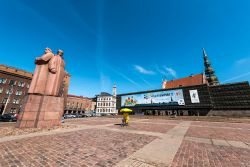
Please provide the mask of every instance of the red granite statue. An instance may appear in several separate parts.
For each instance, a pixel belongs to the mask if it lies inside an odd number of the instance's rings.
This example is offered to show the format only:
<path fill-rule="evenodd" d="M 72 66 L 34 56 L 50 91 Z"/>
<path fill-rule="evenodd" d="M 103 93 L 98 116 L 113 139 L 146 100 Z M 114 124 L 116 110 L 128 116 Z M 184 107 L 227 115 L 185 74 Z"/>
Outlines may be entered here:
<path fill-rule="evenodd" d="M 64 61 L 62 57 L 63 55 L 63 51 L 59 50 L 55 57 L 50 48 L 46 48 L 45 52 L 42 56 L 35 59 L 36 68 L 32 80 L 29 90 L 21 110 L 21 112 L 18 120 L 16 126 L 20 128 L 29 128 L 27 127 L 36 128 L 49 128 L 55 126 L 61 125 L 61 119 L 64 109 L 64 99 L 59 92 L 63 85 L 63 80 L 65 75 L 65 71 L 64 69 L 65 65 Z"/>
<path fill-rule="evenodd" d="M 65 75 L 64 67 L 65 65 L 64 61 L 62 57 L 63 55 L 63 51 L 59 49 L 57 55 L 53 56 L 49 63 L 49 71 L 48 78 L 46 86 L 45 94 L 47 95 L 58 96 L 59 94 L 60 87 L 62 86 L 63 79 Z"/>
<path fill-rule="evenodd" d="M 46 86 L 47 79 L 49 72 L 49 68 L 48 70 L 49 64 L 49 63 L 51 59 L 54 55 L 52 52 L 50 48 L 46 48 L 45 51 L 45 52 L 42 56 L 35 59 L 36 68 L 34 72 L 34 73 L 30 87 L 28 91 L 29 94 L 39 94 L 44 95 Z"/>

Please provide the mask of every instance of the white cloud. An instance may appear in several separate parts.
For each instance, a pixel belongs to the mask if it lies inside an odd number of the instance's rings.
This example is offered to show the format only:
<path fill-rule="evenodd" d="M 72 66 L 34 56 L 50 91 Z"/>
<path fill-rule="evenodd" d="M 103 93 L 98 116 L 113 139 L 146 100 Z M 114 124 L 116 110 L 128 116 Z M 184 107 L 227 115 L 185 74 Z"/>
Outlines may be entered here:
<path fill-rule="evenodd" d="M 246 72 L 246 73 L 241 74 L 231 78 L 224 81 L 223 82 L 223 83 L 231 81 L 236 80 L 240 78 L 245 77 L 250 75 L 250 72 Z"/>
<path fill-rule="evenodd" d="M 116 69 L 109 67 L 112 71 L 126 80 L 130 82 L 130 83 L 135 85 L 136 86 L 141 88 L 141 85 L 140 85 L 136 82 L 130 78 L 126 75 L 122 73 Z"/>
<path fill-rule="evenodd" d="M 247 63 L 250 62 L 250 57 L 248 57 L 240 59 L 235 62 L 237 66 L 238 65 L 242 65 Z"/>
<path fill-rule="evenodd" d="M 177 74 L 175 70 L 169 67 L 165 67 L 164 65 L 164 69 L 166 70 L 166 74 L 171 76 L 175 78 L 177 77 Z"/>
<path fill-rule="evenodd" d="M 136 70 L 141 73 L 144 74 L 150 75 L 154 75 L 155 73 L 155 72 L 150 70 L 146 70 L 146 69 L 138 65 L 134 65 L 135 70 Z"/>
<path fill-rule="evenodd" d="M 156 70 L 165 77 L 167 75 L 165 70 L 160 69 L 158 66 L 156 66 Z"/>

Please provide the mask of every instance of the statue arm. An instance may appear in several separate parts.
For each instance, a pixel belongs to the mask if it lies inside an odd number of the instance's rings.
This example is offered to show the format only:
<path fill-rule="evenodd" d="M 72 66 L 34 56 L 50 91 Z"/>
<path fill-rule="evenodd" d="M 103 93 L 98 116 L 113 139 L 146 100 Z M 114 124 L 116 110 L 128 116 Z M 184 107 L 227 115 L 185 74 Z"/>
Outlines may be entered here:
<path fill-rule="evenodd" d="M 45 60 L 45 62 L 48 61 L 54 56 L 53 53 L 45 53 L 47 54 L 43 54 L 41 57 L 37 57 L 35 60 L 35 64 L 36 64 L 42 61 L 44 62 Z"/>
<path fill-rule="evenodd" d="M 55 57 L 51 59 L 49 63 L 49 71 L 54 74 L 57 72 L 56 64 L 57 66 L 56 62 L 56 58 Z"/>

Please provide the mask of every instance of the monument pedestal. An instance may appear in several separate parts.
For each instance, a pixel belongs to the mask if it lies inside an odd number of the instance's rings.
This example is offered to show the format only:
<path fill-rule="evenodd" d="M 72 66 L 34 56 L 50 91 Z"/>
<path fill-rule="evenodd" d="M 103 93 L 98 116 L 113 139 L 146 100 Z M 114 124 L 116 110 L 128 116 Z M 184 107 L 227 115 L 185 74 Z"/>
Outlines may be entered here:
<path fill-rule="evenodd" d="M 61 118 L 63 114 L 64 108 L 64 97 L 59 97 L 51 96 L 39 95 L 31 94 L 26 97 L 26 98 L 17 122 L 16 127 L 21 128 L 48 128 L 61 125 Z"/>

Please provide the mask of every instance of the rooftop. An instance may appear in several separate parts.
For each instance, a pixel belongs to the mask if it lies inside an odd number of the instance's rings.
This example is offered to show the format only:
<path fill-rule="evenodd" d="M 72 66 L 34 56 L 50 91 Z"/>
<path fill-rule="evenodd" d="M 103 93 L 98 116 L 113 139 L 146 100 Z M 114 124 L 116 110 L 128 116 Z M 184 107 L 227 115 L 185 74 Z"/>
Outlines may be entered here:
<path fill-rule="evenodd" d="M 196 75 L 191 75 L 187 77 L 174 80 L 171 80 L 164 83 L 163 88 L 174 88 L 186 86 L 198 85 L 205 84 L 207 83 L 206 76 L 203 74 L 194 74 Z"/>
<path fill-rule="evenodd" d="M 0 70 L 5 72 L 21 76 L 27 77 L 31 79 L 33 75 L 32 73 L 24 70 L 9 66 L 1 64 L 0 65 Z"/>

